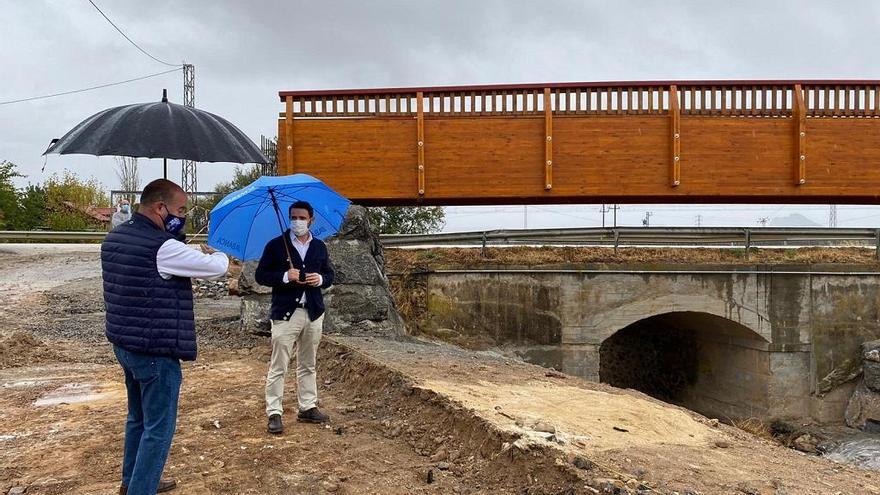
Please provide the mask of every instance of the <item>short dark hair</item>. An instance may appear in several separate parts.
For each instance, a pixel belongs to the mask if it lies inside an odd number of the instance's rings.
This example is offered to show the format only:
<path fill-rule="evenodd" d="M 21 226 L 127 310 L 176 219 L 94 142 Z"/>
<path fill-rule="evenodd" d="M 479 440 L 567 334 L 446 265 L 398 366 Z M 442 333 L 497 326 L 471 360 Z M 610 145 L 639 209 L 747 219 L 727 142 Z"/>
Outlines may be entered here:
<path fill-rule="evenodd" d="M 184 192 L 180 186 L 170 180 L 164 179 L 156 179 L 148 184 L 144 189 L 141 195 L 140 204 L 145 206 L 161 202 L 169 203 L 177 192 Z"/>
<path fill-rule="evenodd" d="M 309 202 L 303 201 L 296 201 L 290 206 L 288 214 L 289 215 L 291 214 L 293 209 L 297 208 L 299 209 L 303 209 L 307 210 L 310 218 L 314 217 L 314 212 L 313 208 Z"/>

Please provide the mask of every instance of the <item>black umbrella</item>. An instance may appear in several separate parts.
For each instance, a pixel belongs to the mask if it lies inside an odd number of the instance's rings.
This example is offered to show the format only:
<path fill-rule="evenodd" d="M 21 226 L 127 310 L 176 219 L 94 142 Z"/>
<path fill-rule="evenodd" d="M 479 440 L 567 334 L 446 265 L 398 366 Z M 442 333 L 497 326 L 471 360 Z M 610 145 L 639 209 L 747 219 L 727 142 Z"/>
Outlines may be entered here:
<path fill-rule="evenodd" d="M 168 102 L 167 93 L 164 89 L 162 102 L 127 105 L 108 109 L 93 115 L 76 126 L 61 138 L 53 141 L 44 153 L 123 156 L 166 159 L 165 174 L 167 178 L 167 159 L 180 159 L 201 162 L 267 163 L 271 162 L 244 133 L 228 121 L 212 113 Z"/>

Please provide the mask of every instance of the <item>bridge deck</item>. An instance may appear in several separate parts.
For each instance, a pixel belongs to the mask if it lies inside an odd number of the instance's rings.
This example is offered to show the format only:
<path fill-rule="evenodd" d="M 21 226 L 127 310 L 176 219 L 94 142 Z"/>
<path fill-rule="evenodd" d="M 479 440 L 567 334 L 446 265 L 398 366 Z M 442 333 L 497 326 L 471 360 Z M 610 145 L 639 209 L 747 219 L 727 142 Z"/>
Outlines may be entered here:
<path fill-rule="evenodd" d="M 279 174 L 306 173 L 319 177 L 356 202 L 369 205 L 394 204 L 493 204 L 636 202 L 657 203 L 725 202 L 876 204 L 880 201 L 880 81 L 666 81 L 658 82 L 578 83 L 279 92 L 286 111 L 279 115 Z"/>

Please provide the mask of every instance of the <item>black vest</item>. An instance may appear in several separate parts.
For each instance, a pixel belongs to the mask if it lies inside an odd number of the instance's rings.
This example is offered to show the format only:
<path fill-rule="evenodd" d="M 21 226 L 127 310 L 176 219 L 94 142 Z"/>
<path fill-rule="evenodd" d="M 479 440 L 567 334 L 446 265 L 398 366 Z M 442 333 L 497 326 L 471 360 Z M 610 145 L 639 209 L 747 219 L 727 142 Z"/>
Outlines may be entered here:
<path fill-rule="evenodd" d="M 156 258 L 159 247 L 173 236 L 158 227 L 145 216 L 135 213 L 130 220 L 120 225 L 108 234 L 101 246 L 102 271 L 106 317 L 106 336 L 110 342 L 132 352 L 178 358 L 184 360 L 195 360 L 197 352 L 193 307 L 193 292 L 190 278 L 176 277 L 166 280 L 159 275 Z"/>

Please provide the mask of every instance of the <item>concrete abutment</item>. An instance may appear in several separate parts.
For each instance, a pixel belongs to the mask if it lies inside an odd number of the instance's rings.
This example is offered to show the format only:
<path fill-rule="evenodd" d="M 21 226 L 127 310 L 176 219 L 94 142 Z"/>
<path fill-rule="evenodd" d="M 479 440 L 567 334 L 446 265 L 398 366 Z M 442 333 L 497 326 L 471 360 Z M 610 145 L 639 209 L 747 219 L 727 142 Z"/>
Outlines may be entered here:
<path fill-rule="evenodd" d="M 859 343 L 880 337 L 880 273 L 840 266 L 705 266 L 695 269 L 672 265 L 644 267 L 593 266 L 536 267 L 436 271 L 427 274 L 428 325 L 461 333 L 482 333 L 500 346 L 512 348 L 528 361 L 592 380 L 636 389 L 711 416 L 732 419 L 746 418 L 812 420 L 824 423 L 841 423 L 851 383 L 834 383 L 830 390 L 817 390 L 817 384 L 858 353 Z"/>

